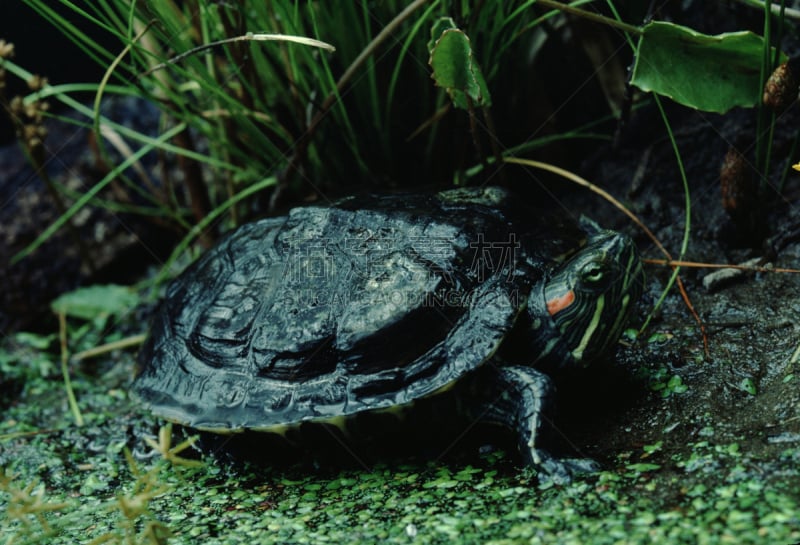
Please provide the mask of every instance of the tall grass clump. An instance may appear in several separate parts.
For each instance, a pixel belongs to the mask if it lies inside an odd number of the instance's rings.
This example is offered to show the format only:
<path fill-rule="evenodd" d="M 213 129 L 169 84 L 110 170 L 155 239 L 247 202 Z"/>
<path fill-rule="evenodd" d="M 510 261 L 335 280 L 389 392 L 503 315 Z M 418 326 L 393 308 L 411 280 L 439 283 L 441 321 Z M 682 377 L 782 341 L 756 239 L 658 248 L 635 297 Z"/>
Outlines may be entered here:
<path fill-rule="evenodd" d="M 451 16 L 469 37 L 490 89 L 504 88 L 503 105 L 525 105 L 508 82 L 517 78 L 542 39 L 529 32 L 548 16 L 534 1 L 465 3 L 449 1 L 315 2 L 280 0 L 261 2 L 140 1 L 106 0 L 87 2 L 22 0 L 80 47 L 87 57 L 107 68 L 106 77 L 98 84 L 40 91 L 65 102 L 90 89 L 95 105 L 87 121 L 103 137 L 115 131 L 145 147 L 177 155 L 180 174 L 147 185 L 126 179 L 122 171 L 115 172 L 125 183 L 132 202 L 184 233 L 211 215 L 234 224 L 253 211 L 279 207 L 283 202 L 309 198 L 323 198 L 361 187 L 453 183 L 466 169 L 481 162 L 466 112 L 451 107 L 446 92 L 434 86 L 428 61 L 432 24 L 442 16 Z M 99 115 L 100 98 L 115 94 L 135 94 L 155 103 L 163 113 L 161 134 L 173 131 L 167 139 L 132 135 Z M 72 23 L 76 17 L 90 20 L 100 34 L 110 34 L 120 47 L 112 52 Z M 498 144 L 491 122 L 479 127 L 485 150 Z M 302 41 L 306 38 L 320 41 L 332 47 Z M 505 149 L 521 142 L 501 142 Z M 22 78 L 24 70 L 9 64 Z M 269 42 L 258 38 L 269 33 Z"/>

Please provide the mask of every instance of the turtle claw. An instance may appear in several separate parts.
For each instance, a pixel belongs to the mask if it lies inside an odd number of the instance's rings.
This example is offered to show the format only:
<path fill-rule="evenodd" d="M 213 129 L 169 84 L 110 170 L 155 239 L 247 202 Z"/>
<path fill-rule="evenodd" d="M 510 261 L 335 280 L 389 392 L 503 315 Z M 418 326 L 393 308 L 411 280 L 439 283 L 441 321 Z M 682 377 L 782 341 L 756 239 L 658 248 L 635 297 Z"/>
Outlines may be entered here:
<path fill-rule="evenodd" d="M 599 472 L 601 469 L 601 465 L 595 460 L 588 458 L 561 458 L 561 463 L 565 465 L 573 475 L 584 474 L 593 474 Z"/>
<path fill-rule="evenodd" d="M 538 475 L 540 483 L 547 483 L 551 482 L 557 485 L 566 485 L 571 483 L 574 478 L 583 475 L 594 473 L 600 470 L 600 464 L 588 458 L 557 458 L 549 456 L 538 465 L 541 469 Z"/>
<path fill-rule="evenodd" d="M 541 449 L 533 449 L 532 456 L 533 465 L 537 468 L 539 481 L 543 484 L 567 485 L 571 483 L 576 476 L 595 473 L 600 470 L 600 465 L 594 460 L 587 458 L 558 458 Z"/>

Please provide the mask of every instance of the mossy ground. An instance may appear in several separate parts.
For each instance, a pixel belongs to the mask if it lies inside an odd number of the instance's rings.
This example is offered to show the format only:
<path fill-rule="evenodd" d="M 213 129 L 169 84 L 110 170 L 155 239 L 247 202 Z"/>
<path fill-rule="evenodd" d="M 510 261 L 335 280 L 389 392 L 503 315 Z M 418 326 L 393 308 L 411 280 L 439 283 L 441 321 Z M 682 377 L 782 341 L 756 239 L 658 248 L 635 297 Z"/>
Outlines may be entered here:
<path fill-rule="evenodd" d="M 376 466 L 351 469 L 317 469 L 307 464 L 269 469 L 229 463 L 223 457 L 206 456 L 200 468 L 181 464 L 189 450 L 173 451 L 182 438 L 176 429 L 171 445 L 161 445 L 164 452 L 173 449 L 172 461 L 167 461 L 142 439 L 160 426 L 137 409 L 125 394 L 134 363 L 128 354 L 98 365 L 84 363 L 74 369 L 74 384 L 86 424 L 75 427 L 59 377 L 28 377 L 24 384 L 14 380 L 3 383 L 4 409 L 1 425 L 0 467 L 5 468 L 6 480 L 0 480 L 1 535 L 3 543 L 243 543 L 581 543 L 793 543 L 800 540 L 800 452 L 796 442 L 772 443 L 777 449 L 749 449 L 747 439 L 718 433 L 707 422 L 695 439 L 677 446 L 668 433 L 651 443 L 608 436 L 620 429 L 597 430 L 594 439 L 586 430 L 574 432 L 579 440 L 597 443 L 584 447 L 603 461 L 604 471 L 581 477 L 564 487 L 538 481 L 535 470 L 518 468 L 516 458 L 495 448 L 442 460 L 387 461 Z M 646 393 L 624 410 L 619 426 L 635 426 L 644 440 L 659 433 L 661 411 L 641 420 L 636 412 L 644 406 L 676 408 L 675 400 L 700 394 L 691 381 L 687 391 L 672 385 L 670 395 L 663 396 L 655 370 L 646 381 L 631 379 Z M 132 452 L 133 464 L 125 456 L 126 448 Z"/>

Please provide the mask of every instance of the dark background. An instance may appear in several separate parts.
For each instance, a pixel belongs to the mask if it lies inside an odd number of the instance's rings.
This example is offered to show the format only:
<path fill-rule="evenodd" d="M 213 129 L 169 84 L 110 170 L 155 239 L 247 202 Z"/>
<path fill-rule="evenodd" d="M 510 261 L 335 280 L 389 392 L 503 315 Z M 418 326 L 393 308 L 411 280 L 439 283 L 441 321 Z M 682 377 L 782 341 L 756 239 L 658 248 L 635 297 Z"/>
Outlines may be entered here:
<path fill-rule="evenodd" d="M 20 0 L 0 0 L 0 39 L 15 44 L 15 53 L 13 61 L 30 72 L 47 77 L 51 84 L 78 82 L 98 82 L 103 75 L 105 68 L 87 59 L 80 49 L 42 17 Z M 51 7 L 64 16 L 74 25 L 86 32 L 112 51 L 121 48 L 115 39 L 95 26 L 76 16 L 57 2 L 51 2 Z M 5 92 L 8 98 L 28 92 L 26 84 L 13 75 L 8 74 L 6 78 L 7 86 Z M 0 147 L 13 142 L 14 132 L 7 115 L 1 115 L 0 120 Z M 50 101 L 53 109 L 58 110 L 61 105 L 56 101 Z"/>

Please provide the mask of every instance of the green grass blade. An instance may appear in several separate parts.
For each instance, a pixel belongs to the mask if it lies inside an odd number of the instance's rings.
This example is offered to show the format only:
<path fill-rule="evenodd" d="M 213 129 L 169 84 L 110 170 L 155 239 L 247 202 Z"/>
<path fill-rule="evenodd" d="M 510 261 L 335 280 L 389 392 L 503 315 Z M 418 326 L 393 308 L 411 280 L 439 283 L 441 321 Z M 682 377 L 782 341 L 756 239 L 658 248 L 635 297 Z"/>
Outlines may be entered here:
<path fill-rule="evenodd" d="M 233 196 L 212 211 L 196 224 L 184 238 L 175 248 L 170 256 L 165 263 L 160 272 L 152 281 L 153 285 L 158 285 L 164 281 L 169 274 L 170 269 L 172 265 L 197 237 L 201 235 L 203 231 L 229 209 L 246 198 L 251 196 L 257 192 L 273 186 L 277 183 L 277 179 L 273 175 L 249 186 L 239 193 Z"/>

